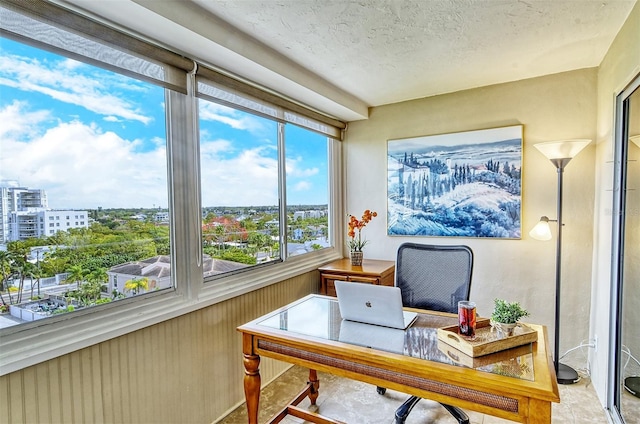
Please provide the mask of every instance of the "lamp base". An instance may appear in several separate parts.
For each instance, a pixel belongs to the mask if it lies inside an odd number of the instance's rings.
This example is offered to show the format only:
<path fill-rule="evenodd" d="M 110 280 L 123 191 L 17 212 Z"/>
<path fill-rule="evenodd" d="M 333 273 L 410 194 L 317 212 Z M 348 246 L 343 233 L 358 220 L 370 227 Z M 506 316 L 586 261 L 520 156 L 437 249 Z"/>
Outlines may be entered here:
<path fill-rule="evenodd" d="M 624 386 L 627 391 L 634 396 L 640 398 L 640 376 L 634 376 L 630 377 L 627 377 L 624 381 Z"/>
<path fill-rule="evenodd" d="M 573 384 L 579 382 L 580 378 L 576 371 L 572 368 L 568 366 L 558 362 L 557 378 L 557 382 L 564 385 Z"/>

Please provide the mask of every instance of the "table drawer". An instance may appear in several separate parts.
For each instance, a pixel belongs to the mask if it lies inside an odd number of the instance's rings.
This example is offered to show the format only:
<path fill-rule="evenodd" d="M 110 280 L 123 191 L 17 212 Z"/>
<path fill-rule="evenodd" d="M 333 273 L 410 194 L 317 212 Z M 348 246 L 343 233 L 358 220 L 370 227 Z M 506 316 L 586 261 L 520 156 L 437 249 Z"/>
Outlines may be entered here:
<path fill-rule="evenodd" d="M 353 276 L 347 276 L 325 275 L 323 273 L 322 277 L 326 283 L 326 295 L 332 296 L 336 297 L 335 286 L 334 282 L 337 280 L 340 281 L 345 281 L 363 283 L 373 284 L 378 285 L 380 284 L 380 278 L 373 277 Z"/>

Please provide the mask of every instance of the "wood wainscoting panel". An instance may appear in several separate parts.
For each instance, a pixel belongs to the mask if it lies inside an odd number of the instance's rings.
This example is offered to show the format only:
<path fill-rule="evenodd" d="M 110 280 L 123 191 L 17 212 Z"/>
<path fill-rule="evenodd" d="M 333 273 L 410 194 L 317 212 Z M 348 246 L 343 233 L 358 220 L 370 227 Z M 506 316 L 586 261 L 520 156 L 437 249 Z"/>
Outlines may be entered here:
<path fill-rule="evenodd" d="M 317 270 L 131 333 L 53 359 L 0 377 L 0 408 L 3 412 L 3 422 L 16 423 L 177 423 L 213 423 L 244 402 L 241 335 L 235 330 L 238 326 L 308 294 L 317 292 L 320 282 Z M 260 365 L 263 384 L 268 383 L 289 367 L 286 363 L 265 359 Z"/>

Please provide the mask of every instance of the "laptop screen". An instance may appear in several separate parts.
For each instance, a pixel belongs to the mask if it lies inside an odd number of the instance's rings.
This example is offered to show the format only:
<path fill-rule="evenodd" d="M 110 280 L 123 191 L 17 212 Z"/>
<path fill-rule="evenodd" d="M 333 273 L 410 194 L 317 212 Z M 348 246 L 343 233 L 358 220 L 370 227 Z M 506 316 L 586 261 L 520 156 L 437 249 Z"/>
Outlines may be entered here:
<path fill-rule="evenodd" d="M 401 329 L 407 328 L 416 317 L 416 313 L 403 311 L 401 292 L 398 287 L 381 286 L 371 284 L 340 281 L 335 281 L 335 285 L 340 311 L 342 318 L 347 320 Z"/>

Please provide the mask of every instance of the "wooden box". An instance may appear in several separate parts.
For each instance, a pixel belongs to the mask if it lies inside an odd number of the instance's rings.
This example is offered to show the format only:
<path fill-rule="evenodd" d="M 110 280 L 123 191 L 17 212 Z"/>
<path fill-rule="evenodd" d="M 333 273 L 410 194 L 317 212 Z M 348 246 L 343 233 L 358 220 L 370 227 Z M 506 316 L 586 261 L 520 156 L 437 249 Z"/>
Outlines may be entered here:
<path fill-rule="evenodd" d="M 496 331 L 491 328 L 489 320 L 478 320 L 476 330 L 476 336 L 472 341 L 459 334 L 457 325 L 445 327 L 437 329 L 437 333 L 438 339 L 452 346 L 463 353 L 471 357 L 476 357 L 481 356 L 537 341 L 537 332 L 524 324 L 520 323 L 516 327 L 512 336 L 501 338 Z"/>

